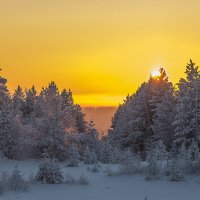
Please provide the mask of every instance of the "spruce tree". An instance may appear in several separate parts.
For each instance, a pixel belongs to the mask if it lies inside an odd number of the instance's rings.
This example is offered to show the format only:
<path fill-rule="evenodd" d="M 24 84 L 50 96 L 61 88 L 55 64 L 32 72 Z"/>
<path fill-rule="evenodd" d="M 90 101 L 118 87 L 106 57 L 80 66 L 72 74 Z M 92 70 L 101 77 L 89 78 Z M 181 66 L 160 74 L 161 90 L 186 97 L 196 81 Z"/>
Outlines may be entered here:
<path fill-rule="evenodd" d="M 15 153 L 14 151 L 16 143 L 17 137 L 18 137 L 15 130 L 14 129 L 14 123 L 12 109 L 10 101 L 11 100 L 7 97 L 6 99 L 5 96 L 1 106 L 0 115 L 0 149 L 7 158 L 12 159 L 14 158 Z"/>
<path fill-rule="evenodd" d="M 109 135 L 112 144 L 116 144 L 112 140 L 117 141 L 117 144 L 121 149 L 129 147 L 135 152 L 142 153 L 145 157 L 145 152 L 150 149 L 154 141 L 160 137 L 159 135 L 164 135 L 165 127 L 172 121 L 164 122 L 163 118 L 163 132 L 158 134 L 158 131 L 155 131 L 154 124 L 155 120 L 159 115 L 159 119 L 161 122 L 161 118 L 159 114 L 162 108 L 158 109 L 158 105 L 162 103 L 167 95 L 167 93 L 173 94 L 172 85 L 168 80 L 165 70 L 161 68 L 160 71 L 160 76 L 156 77 L 150 77 L 149 80 L 141 85 L 134 95 L 128 96 L 124 104 L 120 106 L 116 113 L 114 117 L 112 126 L 113 128 Z M 161 105 L 166 104 L 164 109 L 169 109 L 166 102 Z M 167 131 L 169 135 L 169 130 L 167 130 Z M 169 138 L 172 136 L 170 134 Z"/>
<path fill-rule="evenodd" d="M 21 86 L 18 86 L 14 93 L 12 97 L 13 104 L 13 108 L 15 113 L 13 114 L 17 115 L 21 115 L 21 112 L 25 97 L 24 93 Z"/>
<path fill-rule="evenodd" d="M 85 141 L 87 145 L 87 147 L 88 145 L 90 149 L 96 152 L 98 149 L 98 133 L 95 127 L 95 125 L 92 119 L 91 119 L 89 123 L 87 124 L 86 137 L 86 141 Z"/>
<path fill-rule="evenodd" d="M 61 161 L 65 159 L 66 159 L 66 133 L 64 129 L 57 118 L 54 116 L 46 116 L 41 122 L 38 126 L 40 126 L 37 128 L 36 147 L 37 150 L 40 156 L 41 155 L 44 153 L 47 153 L 50 157 L 51 158 L 55 158 Z"/>
<path fill-rule="evenodd" d="M 200 76 L 199 67 L 197 66 L 190 59 L 190 61 L 186 67 L 186 77 L 184 80 L 183 78 L 179 80 L 178 87 L 179 89 L 177 93 L 177 97 L 176 112 L 175 119 L 174 123 L 175 131 L 174 141 L 176 145 L 180 147 L 182 143 L 186 143 L 188 147 L 192 138 L 194 140 L 199 142 L 200 134 L 199 129 L 200 131 Z"/>
<path fill-rule="evenodd" d="M 32 118 L 34 114 L 34 106 L 37 92 L 36 91 L 34 85 L 32 88 L 25 91 L 25 98 L 22 104 L 21 110 L 22 112 L 22 118 L 24 123 L 29 123 Z"/>
<path fill-rule="evenodd" d="M 174 128 L 173 124 L 175 115 L 175 108 L 174 110 L 175 104 L 175 100 L 174 91 L 173 87 L 170 87 L 168 91 L 165 94 L 161 102 L 157 104 L 155 111 L 155 115 L 153 119 L 153 129 L 155 136 L 155 140 L 160 141 L 164 142 L 163 143 L 166 147 L 168 151 L 172 148 L 172 146 L 174 135 Z"/>
<path fill-rule="evenodd" d="M 91 149 L 87 146 L 84 152 L 83 158 L 85 159 L 83 160 L 85 164 L 96 164 L 98 161 L 97 156 L 94 150 Z"/>
<path fill-rule="evenodd" d="M 69 146 L 68 152 L 69 156 L 68 165 L 70 167 L 78 167 L 79 165 L 79 157 L 80 157 L 77 146 L 75 143 L 71 143 Z"/>

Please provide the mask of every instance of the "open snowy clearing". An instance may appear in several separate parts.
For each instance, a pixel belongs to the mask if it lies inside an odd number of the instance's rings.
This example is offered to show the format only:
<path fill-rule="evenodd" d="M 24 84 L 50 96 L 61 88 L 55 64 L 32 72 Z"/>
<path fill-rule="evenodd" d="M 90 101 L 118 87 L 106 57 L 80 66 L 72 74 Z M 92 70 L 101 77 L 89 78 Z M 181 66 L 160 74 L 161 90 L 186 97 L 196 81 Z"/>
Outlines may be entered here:
<path fill-rule="evenodd" d="M 0 196 L 0 200 L 67 200 L 65 199 L 73 200 L 82 200 L 86 199 L 97 200 L 144 200 L 147 195 L 149 200 L 199 200 L 200 194 L 200 177 L 187 177 L 185 181 L 181 182 L 171 182 L 167 180 L 149 181 L 145 181 L 144 176 L 116 176 L 110 177 L 106 176 L 104 172 L 108 167 L 115 171 L 118 167 L 114 165 L 101 165 L 100 172 L 94 173 L 87 170 L 88 166 L 84 165 L 77 168 L 73 168 L 65 167 L 64 162 L 62 165 L 63 172 L 66 176 L 69 172 L 69 174 L 78 179 L 83 173 L 89 179 L 90 185 L 71 185 L 67 184 L 55 185 L 42 184 L 38 183 L 36 185 L 32 185 L 29 191 L 25 192 L 7 192 Z M 28 161 L 12 161 L 4 159 L 0 161 L 0 171 L 12 171 L 17 163 L 19 168 L 24 174 L 24 176 L 28 176 L 31 174 L 36 174 L 38 167 L 39 162 L 34 160 Z"/>

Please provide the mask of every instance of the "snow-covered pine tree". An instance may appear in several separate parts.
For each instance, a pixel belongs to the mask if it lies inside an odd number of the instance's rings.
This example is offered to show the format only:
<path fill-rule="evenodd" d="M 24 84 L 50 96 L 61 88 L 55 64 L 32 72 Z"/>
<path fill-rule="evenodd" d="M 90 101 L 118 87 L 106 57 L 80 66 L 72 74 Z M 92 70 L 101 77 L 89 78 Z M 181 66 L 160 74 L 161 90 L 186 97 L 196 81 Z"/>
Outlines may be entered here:
<path fill-rule="evenodd" d="M 21 109 L 22 113 L 22 119 L 24 124 L 29 123 L 32 118 L 34 114 L 33 111 L 34 113 L 34 105 L 36 97 L 37 92 L 36 91 L 35 87 L 33 86 L 32 88 L 25 91 L 25 98 L 22 105 Z"/>
<path fill-rule="evenodd" d="M 186 149 L 181 148 L 181 150 L 182 150 L 180 155 L 184 155 L 180 158 L 182 158 L 182 161 L 184 165 L 183 164 L 184 168 L 184 171 L 189 174 L 196 174 L 200 172 L 200 162 L 199 164 L 200 156 L 199 149 L 197 141 L 195 141 L 192 139 L 188 148 L 187 149 L 185 148 Z M 183 153 L 183 150 L 185 150 L 185 153 Z"/>
<path fill-rule="evenodd" d="M 124 151 L 123 151 L 116 147 L 113 147 L 111 157 L 111 162 L 115 164 L 117 163 L 121 163 L 119 162 L 121 161 L 124 154 Z"/>
<path fill-rule="evenodd" d="M 69 146 L 68 152 L 69 156 L 68 165 L 66 166 L 71 167 L 78 167 L 79 165 L 79 156 L 80 158 L 77 146 L 75 143 L 71 143 Z"/>
<path fill-rule="evenodd" d="M 196 142 L 193 138 L 191 142 L 190 141 L 190 146 L 188 148 L 187 152 L 188 158 L 192 161 L 198 160 L 200 155 L 199 149 L 197 141 Z"/>
<path fill-rule="evenodd" d="M 45 157 L 43 157 L 39 166 L 39 170 L 36 176 L 38 181 L 41 181 L 42 183 L 55 184 L 59 184 L 63 182 L 64 178 L 63 179 L 63 174 L 60 167 L 58 160 L 57 160 L 53 158 L 51 159 L 47 156 Z"/>
<path fill-rule="evenodd" d="M 92 119 L 91 119 L 89 123 L 87 125 L 86 136 L 85 140 L 87 141 L 85 141 L 88 147 L 92 150 L 96 152 L 97 152 L 98 148 L 98 133 L 95 127 L 95 125 Z"/>
<path fill-rule="evenodd" d="M 0 105 L 2 105 L 5 100 L 8 96 L 8 92 L 9 92 L 6 85 L 7 83 L 7 79 L 4 78 L 0 76 Z"/>
<path fill-rule="evenodd" d="M 128 133 L 128 129 L 129 127 L 127 123 L 128 123 L 128 118 L 127 120 L 128 114 L 127 115 L 129 109 L 130 112 L 129 106 L 130 108 L 129 103 L 133 101 L 134 95 L 130 96 L 128 95 L 124 101 L 124 103 L 119 105 L 119 106 L 115 113 L 113 118 L 112 119 L 112 123 L 111 128 L 108 132 L 107 138 L 114 149 L 119 149 L 117 150 L 122 151 L 126 146 L 130 146 L 130 144 L 127 145 L 126 142 L 126 138 Z M 115 157 L 114 160 L 112 157 L 112 161 L 114 161 Z"/>
<path fill-rule="evenodd" d="M 68 110 L 72 116 L 75 124 L 76 124 L 77 131 L 80 133 L 84 133 L 86 130 L 86 123 L 84 119 L 84 115 L 85 116 L 82 112 L 80 105 L 74 103 L 74 101 L 71 90 L 63 90 L 61 93 L 61 104 L 62 110 Z"/>
<path fill-rule="evenodd" d="M 37 152 L 38 150 L 39 158 L 43 153 L 47 153 L 50 157 L 51 158 L 55 158 L 61 161 L 66 159 L 66 133 L 64 128 L 60 123 L 56 116 L 46 116 L 41 120 L 40 125 L 39 123 L 37 128 L 36 147 Z"/>
<path fill-rule="evenodd" d="M 47 113 L 47 111 L 44 104 L 45 104 L 44 101 L 42 91 L 37 97 L 36 95 L 34 106 L 34 120 L 37 121 L 35 120 L 40 119 L 44 117 Z"/>
<path fill-rule="evenodd" d="M 184 166 L 182 166 L 182 163 L 180 159 L 179 155 L 173 155 L 172 160 L 170 162 L 169 167 L 169 171 L 170 177 L 169 175 L 170 181 L 182 181 L 184 179 L 184 175 L 183 170 Z"/>
<path fill-rule="evenodd" d="M 14 148 L 16 140 L 17 135 L 15 133 L 13 126 L 14 126 L 13 115 L 13 111 L 11 99 L 6 85 L 7 81 L 5 78 L 1 77 L 0 78 L 0 149 L 3 153 L 4 155 L 10 159 L 12 159 L 14 156 Z"/>
<path fill-rule="evenodd" d="M 185 79 L 181 78 L 178 84 L 179 89 L 177 93 L 177 97 L 176 112 L 174 124 L 175 128 L 175 138 L 174 143 L 175 141 L 176 145 L 180 147 L 182 143 L 186 143 L 187 147 L 192 139 L 199 142 L 200 136 L 200 131 L 199 133 L 200 125 L 200 76 L 199 67 L 197 66 L 190 59 L 190 61 L 186 67 L 186 77 Z"/>
<path fill-rule="evenodd" d="M 22 107 L 25 97 L 25 95 L 23 91 L 21 86 L 18 86 L 14 93 L 12 97 L 13 105 L 14 113 L 15 115 L 19 115 L 19 116 L 21 115 L 21 111 Z"/>
<path fill-rule="evenodd" d="M 164 145 L 162 140 L 157 140 L 159 141 L 155 141 L 154 145 L 152 147 L 154 152 L 154 156 L 155 155 L 157 160 L 160 161 L 166 160 L 168 156 L 168 152 L 166 150 L 166 146 Z"/>
<path fill-rule="evenodd" d="M 148 81 L 142 84 L 135 94 L 127 97 L 127 99 L 122 106 L 120 106 L 118 111 L 117 111 L 113 121 L 113 126 L 112 124 L 113 129 L 109 135 L 110 139 L 116 141 L 120 148 L 124 148 L 129 147 L 135 152 L 141 152 L 143 156 L 148 149 L 151 149 L 152 144 L 155 139 L 155 134 L 153 128 L 154 118 L 156 114 L 156 109 L 158 104 L 162 102 L 167 92 L 169 92 L 172 88 L 172 84 L 168 80 L 165 70 L 161 68 L 160 71 L 160 76 L 156 77 L 150 77 Z M 114 144 L 114 142 L 111 143 Z"/>
<path fill-rule="evenodd" d="M 104 141 L 102 144 L 101 148 L 100 161 L 105 164 L 111 163 L 112 161 L 112 147 L 110 143 L 108 142 L 110 141 Z"/>
<path fill-rule="evenodd" d="M 122 149 L 129 147 L 131 147 L 135 152 L 139 152 L 144 151 L 145 145 L 144 137 L 144 135 L 149 133 L 149 123 L 150 125 L 149 110 L 147 104 L 147 97 L 148 93 L 145 91 L 147 87 L 147 83 L 143 83 L 141 86 L 134 95 L 130 96 L 129 95 L 123 105 L 120 106 L 116 113 L 113 120 L 113 126 L 112 124 L 113 129 L 110 135 L 111 142 L 113 145 Z"/>
<path fill-rule="evenodd" d="M 12 106 L 10 98 L 7 96 L 6 98 L 4 95 L 4 97 L 2 100 L 0 114 L 0 149 L 7 158 L 12 159 L 14 158 L 14 151 L 18 135 L 16 133 L 14 129 L 14 120 L 12 110 Z"/>
<path fill-rule="evenodd" d="M 7 181 L 7 185 L 9 189 L 16 192 L 17 191 L 27 191 L 29 187 L 29 182 L 24 179 L 23 174 L 22 176 L 20 169 L 19 171 L 17 164 L 9 177 L 9 175 L 8 174 Z M 6 184 L 5 182 L 4 184 Z"/>
<path fill-rule="evenodd" d="M 56 116 L 54 117 L 59 118 L 61 106 L 61 101 L 59 91 L 57 85 L 56 86 L 55 82 L 51 82 L 48 86 L 48 87 L 42 89 L 42 90 L 40 95 L 42 95 L 45 109 L 49 116 Z"/>
<path fill-rule="evenodd" d="M 96 155 L 95 151 L 91 149 L 87 146 L 84 152 L 83 159 L 84 163 L 87 164 L 96 164 L 98 161 L 97 155 Z"/>
<path fill-rule="evenodd" d="M 157 156 L 154 150 L 151 150 L 148 155 L 147 160 L 148 164 L 146 168 L 146 180 L 155 180 L 160 178 L 161 171 L 157 161 Z"/>
<path fill-rule="evenodd" d="M 68 91 L 64 89 L 61 93 L 60 95 L 61 99 L 61 110 L 67 110 L 69 112 L 73 119 L 77 129 L 76 131 L 78 131 L 80 133 L 84 133 L 86 130 L 86 123 L 84 119 L 84 115 L 85 116 L 82 112 L 80 105 L 74 103 L 74 101 L 71 90 L 68 90 Z"/>
<path fill-rule="evenodd" d="M 168 89 L 163 97 L 162 101 L 157 104 L 155 110 L 155 115 L 153 119 L 153 130 L 155 135 L 155 139 L 163 142 L 163 143 L 166 147 L 168 151 L 172 148 L 172 146 L 174 135 L 174 127 L 173 125 L 175 114 L 174 110 L 175 106 L 175 101 L 174 90 L 171 84 L 169 84 L 169 88 Z"/>
<path fill-rule="evenodd" d="M 86 121 L 84 120 L 85 114 L 83 113 L 81 108 L 80 105 L 76 104 L 74 106 L 74 112 L 73 112 L 75 117 L 77 129 L 79 133 L 84 133 L 86 130 Z"/>
<path fill-rule="evenodd" d="M 139 156 L 138 155 L 134 155 L 130 150 L 131 149 L 126 149 L 125 151 L 121 152 L 120 167 L 120 172 L 123 174 L 135 174 L 140 173 L 142 169 L 141 164 L 141 160 Z"/>
<path fill-rule="evenodd" d="M 64 110 L 67 106 L 67 108 L 72 109 L 74 105 L 74 101 L 71 90 L 67 91 L 65 88 L 63 91 L 62 89 L 61 96 L 61 106 L 62 108 L 60 109 Z"/>
<path fill-rule="evenodd" d="M 42 100 L 43 106 L 45 109 L 45 111 L 46 115 L 53 116 L 57 118 L 63 126 L 67 132 L 76 132 L 77 128 L 75 127 L 77 126 L 75 117 L 73 114 L 75 108 L 74 108 L 72 99 L 71 95 L 72 95 L 69 91 L 69 93 L 63 91 L 61 95 L 57 87 L 57 85 L 53 82 L 51 82 L 47 87 L 42 89 L 40 96 L 42 96 Z"/>
<path fill-rule="evenodd" d="M 61 100 L 60 109 L 60 119 L 63 125 L 66 129 L 68 133 L 72 133 L 77 132 L 77 124 L 76 119 L 74 115 L 75 106 L 74 105 L 74 101 L 72 96 L 72 92 L 71 91 L 63 90 L 60 95 L 60 102 Z"/>

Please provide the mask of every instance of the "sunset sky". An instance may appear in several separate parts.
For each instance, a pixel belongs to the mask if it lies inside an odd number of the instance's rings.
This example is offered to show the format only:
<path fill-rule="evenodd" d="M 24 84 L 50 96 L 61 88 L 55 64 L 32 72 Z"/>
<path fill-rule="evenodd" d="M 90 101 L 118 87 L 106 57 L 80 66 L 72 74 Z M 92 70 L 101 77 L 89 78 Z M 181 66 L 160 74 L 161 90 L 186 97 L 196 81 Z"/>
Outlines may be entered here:
<path fill-rule="evenodd" d="M 3 70 L 2 75 L 8 79 L 8 87 L 12 92 L 19 84 L 24 87 L 29 87 L 34 84 L 40 90 L 42 85 L 46 86 L 51 80 L 55 81 L 60 89 L 65 88 L 69 88 L 73 91 L 76 102 L 82 105 L 109 106 L 118 105 L 128 93 L 133 93 L 142 82 L 148 79 L 150 73 L 155 69 L 162 67 L 166 69 L 171 81 L 176 82 L 184 75 L 185 67 L 190 58 L 200 65 L 200 0 L 0 0 L 0 65 Z"/>

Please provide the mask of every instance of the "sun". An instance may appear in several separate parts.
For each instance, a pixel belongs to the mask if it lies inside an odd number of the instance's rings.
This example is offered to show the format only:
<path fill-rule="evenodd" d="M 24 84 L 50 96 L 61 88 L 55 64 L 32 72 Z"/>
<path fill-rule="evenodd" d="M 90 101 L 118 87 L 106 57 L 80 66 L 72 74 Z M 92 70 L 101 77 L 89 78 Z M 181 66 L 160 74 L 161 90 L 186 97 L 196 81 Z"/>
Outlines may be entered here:
<path fill-rule="evenodd" d="M 159 70 L 157 68 L 155 71 L 154 69 L 151 73 L 151 75 L 153 78 L 160 77 L 160 75 L 161 75 Z"/>

